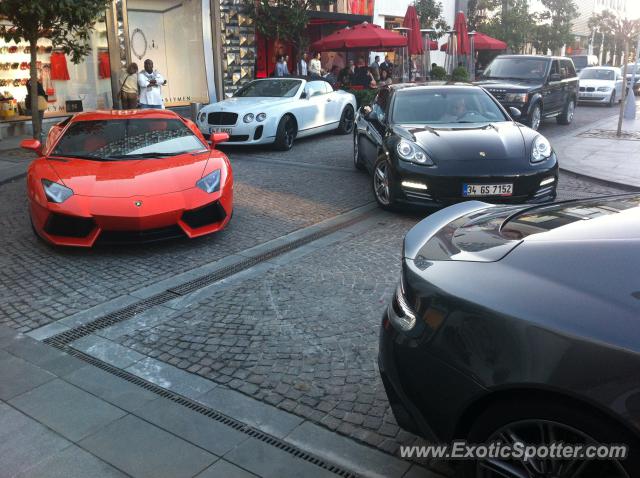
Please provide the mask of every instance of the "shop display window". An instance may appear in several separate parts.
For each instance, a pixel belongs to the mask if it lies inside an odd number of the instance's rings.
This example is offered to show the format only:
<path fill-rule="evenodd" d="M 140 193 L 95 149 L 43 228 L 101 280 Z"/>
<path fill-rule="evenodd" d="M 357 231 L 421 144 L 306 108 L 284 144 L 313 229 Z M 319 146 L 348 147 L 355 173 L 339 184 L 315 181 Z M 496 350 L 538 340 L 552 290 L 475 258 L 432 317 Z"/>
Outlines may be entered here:
<path fill-rule="evenodd" d="M 205 66 L 202 21 L 202 3 L 195 0 L 128 0 L 127 5 L 127 15 L 129 32 L 131 60 L 137 63 L 140 71 L 144 68 L 144 61 L 149 58 L 153 61 L 155 69 L 167 80 L 167 84 L 161 88 L 165 106 L 176 106 L 187 105 L 192 102 L 209 103 Z"/>

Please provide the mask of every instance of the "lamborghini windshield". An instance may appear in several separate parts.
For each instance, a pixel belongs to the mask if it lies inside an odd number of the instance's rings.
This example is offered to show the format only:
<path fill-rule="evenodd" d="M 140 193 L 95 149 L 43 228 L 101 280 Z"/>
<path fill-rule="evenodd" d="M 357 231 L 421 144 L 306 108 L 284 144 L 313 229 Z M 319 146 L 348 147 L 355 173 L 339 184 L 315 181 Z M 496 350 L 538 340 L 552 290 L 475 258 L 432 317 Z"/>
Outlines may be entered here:
<path fill-rule="evenodd" d="M 78 121 L 71 124 L 50 155 L 107 161 L 112 160 L 118 160 L 154 158 L 179 155 L 185 153 L 208 150 L 207 146 L 183 123 L 177 119 L 167 119 L 163 118 L 155 119 L 147 118 L 143 119 L 116 119 L 89 121 Z"/>
<path fill-rule="evenodd" d="M 234 95 L 234 97 L 291 97 L 295 96 L 302 82 L 296 79 L 266 79 L 262 80 L 256 80 L 249 83 L 237 91 Z"/>

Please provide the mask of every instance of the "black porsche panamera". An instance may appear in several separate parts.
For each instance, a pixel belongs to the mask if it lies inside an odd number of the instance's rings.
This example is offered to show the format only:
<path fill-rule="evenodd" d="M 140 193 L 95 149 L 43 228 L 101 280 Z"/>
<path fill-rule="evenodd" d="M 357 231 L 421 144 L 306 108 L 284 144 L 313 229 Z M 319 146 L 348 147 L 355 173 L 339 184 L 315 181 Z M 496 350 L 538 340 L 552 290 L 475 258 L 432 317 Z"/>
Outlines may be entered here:
<path fill-rule="evenodd" d="M 501 443 L 511 445 L 517 442 L 539 446 L 562 442 L 583 447 L 618 444 L 628 447 L 626 459 L 591 460 L 533 458 L 519 461 L 494 457 L 461 464 L 459 476 L 474 477 L 634 478 L 640 476 L 640 280 L 640 193 L 538 205 L 494 205 L 474 200 L 444 208 L 423 220 L 408 232 L 403 243 L 401 280 L 381 323 L 378 365 L 397 424 L 433 442 Z"/>
<path fill-rule="evenodd" d="M 399 84 L 381 88 L 371 106 L 364 106 L 358 112 L 354 137 L 354 164 L 357 169 L 367 170 L 371 173 L 374 196 L 381 207 L 391 209 L 403 203 L 426 206 L 441 206 L 480 197 L 494 203 L 540 203 L 555 200 L 558 171 L 558 160 L 548 140 L 535 131 L 513 120 L 511 116 L 517 118 L 520 112 L 514 108 L 508 113 L 490 94 L 480 87 L 462 84 L 427 83 L 423 84 Z"/>

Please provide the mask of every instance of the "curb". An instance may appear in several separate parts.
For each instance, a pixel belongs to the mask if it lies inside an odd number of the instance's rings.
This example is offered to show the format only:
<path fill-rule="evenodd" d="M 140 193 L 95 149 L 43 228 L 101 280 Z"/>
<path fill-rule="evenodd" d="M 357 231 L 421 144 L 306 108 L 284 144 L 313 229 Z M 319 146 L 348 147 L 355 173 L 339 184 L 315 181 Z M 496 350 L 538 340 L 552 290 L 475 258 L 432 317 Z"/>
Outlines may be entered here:
<path fill-rule="evenodd" d="M 629 192 L 636 192 L 640 191 L 640 187 L 635 186 L 627 184 L 604 179 L 576 172 L 566 168 L 560 167 L 560 171 L 576 176 L 580 178 L 588 180 L 604 186 L 612 187 L 622 189 Z"/>

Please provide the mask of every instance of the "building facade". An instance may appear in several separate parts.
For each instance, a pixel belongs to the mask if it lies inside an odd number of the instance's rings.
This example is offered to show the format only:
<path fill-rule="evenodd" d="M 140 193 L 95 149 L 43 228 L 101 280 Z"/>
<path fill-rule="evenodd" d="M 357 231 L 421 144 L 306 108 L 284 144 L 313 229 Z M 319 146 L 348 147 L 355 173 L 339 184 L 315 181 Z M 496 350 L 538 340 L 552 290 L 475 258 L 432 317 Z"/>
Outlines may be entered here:
<path fill-rule="evenodd" d="M 629 4 L 633 1 L 638 0 L 573 0 L 578 9 L 579 17 L 574 21 L 572 31 L 575 36 L 575 43 L 568 47 L 572 49 L 567 53 L 578 54 L 585 54 L 589 52 L 589 46 L 592 40 L 592 34 L 589 28 L 588 23 L 590 18 L 607 10 L 623 19 L 629 16 Z"/>

